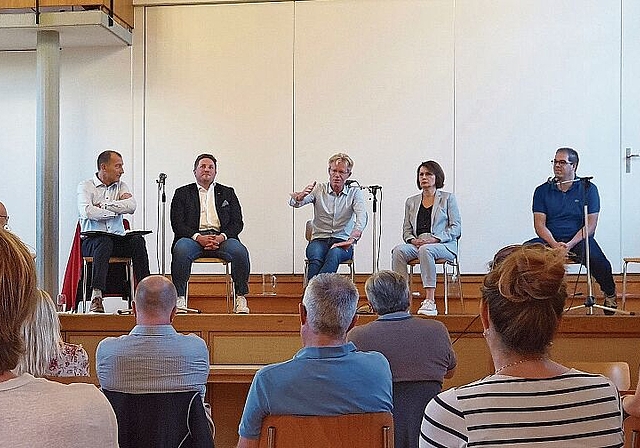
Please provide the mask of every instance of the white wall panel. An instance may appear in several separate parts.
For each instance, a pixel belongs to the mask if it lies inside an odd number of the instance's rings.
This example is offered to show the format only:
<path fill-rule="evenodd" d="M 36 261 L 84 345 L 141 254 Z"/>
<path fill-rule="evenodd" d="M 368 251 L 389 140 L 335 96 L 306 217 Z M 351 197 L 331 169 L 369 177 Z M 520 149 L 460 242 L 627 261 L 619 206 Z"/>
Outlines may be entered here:
<path fill-rule="evenodd" d="M 534 237 L 531 208 L 533 189 L 552 175 L 550 161 L 559 146 L 571 146 L 580 153 L 579 175 L 593 175 L 601 195 L 601 212 L 596 237 L 616 269 L 619 264 L 619 181 L 620 3 L 615 1 L 497 0 L 457 0 L 456 5 L 456 112 L 457 186 L 464 216 L 473 216 L 464 223 L 461 261 L 465 272 L 482 272 L 495 251 L 504 245 L 521 242 Z"/>
<path fill-rule="evenodd" d="M 383 194 L 380 269 L 390 268 L 390 250 L 401 241 L 405 198 L 416 193 L 416 169 L 420 162 L 431 158 L 440 162 L 447 175 L 447 189 L 453 190 L 453 7 L 450 1 L 399 0 L 389 1 L 338 0 L 327 2 L 296 2 L 295 114 L 294 186 L 297 191 L 314 180 L 327 182 L 327 159 L 336 152 L 347 152 L 354 160 L 353 178 L 363 185 L 383 185 Z M 372 272 L 372 204 L 369 200 L 369 225 L 356 250 L 356 268 L 358 272 Z M 305 247 L 304 222 L 312 215 L 311 210 L 296 210 L 294 222 L 296 272 L 301 270 Z"/>
<path fill-rule="evenodd" d="M 78 215 L 76 201 L 76 187 L 81 180 L 91 177 L 96 170 L 96 159 L 99 152 L 110 147 L 121 152 L 127 165 L 131 159 L 132 137 L 131 85 L 130 80 L 131 51 L 128 47 L 101 48 L 63 49 L 61 55 L 60 84 L 60 253 L 61 280 L 65 268 Z M 2 152 L 0 199 L 6 204 L 11 216 L 10 226 L 28 244 L 35 245 L 35 159 L 36 65 L 35 52 L 17 53 L 0 53 L 0 96 L 2 103 L 0 110 L 0 145 Z M 132 185 L 132 180 L 126 173 L 124 179 Z"/>
<path fill-rule="evenodd" d="M 10 217 L 9 224 L 12 230 L 22 238 L 24 242 L 32 246 L 35 246 L 35 215 L 36 211 L 35 180 L 36 170 L 35 161 L 36 91 L 34 87 L 36 82 L 36 52 L 0 52 L 0 148 L 2 164 L 0 162 L 0 199 L 5 205 Z"/>
<path fill-rule="evenodd" d="M 250 251 L 253 272 L 291 272 L 291 220 L 286 198 L 291 185 L 292 167 L 293 3 L 164 7 L 148 9 L 146 19 L 145 173 L 149 189 L 160 171 L 167 174 L 167 267 L 170 261 L 169 251 L 173 235 L 168 220 L 171 199 L 176 188 L 193 180 L 193 163 L 198 153 L 212 153 L 218 160 L 218 182 L 234 187 L 242 205 L 245 225 L 240 238 Z M 156 221 L 156 195 L 150 191 L 146 203 L 147 223 Z M 150 241 L 150 253 L 156 245 Z"/>
<path fill-rule="evenodd" d="M 144 211 L 144 190 L 133 179 L 134 166 L 132 136 L 131 66 L 131 47 L 101 47 L 64 49 L 61 58 L 60 115 L 61 119 L 60 128 L 60 269 L 65 269 L 78 216 L 76 190 L 78 183 L 93 176 L 97 170 L 96 161 L 98 154 L 106 149 L 113 149 L 122 154 L 125 173 L 122 178 L 132 189 L 138 204 L 136 214 L 127 217 L 134 228 L 141 228 Z"/>
<path fill-rule="evenodd" d="M 640 26 L 640 2 L 633 0 L 623 0 L 623 26 L 622 93 L 621 97 L 622 105 L 622 135 L 620 153 L 622 180 L 621 214 L 622 218 L 622 231 L 621 235 L 622 257 L 640 257 L 640 240 L 638 236 L 640 227 L 640 210 L 638 196 L 640 189 L 640 157 L 631 159 L 630 173 L 626 173 L 625 166 L 625 149 L 630 146 L 633 154 L 640 154 Z M 630 271 L 638 272 L 640 268 L 637 264 L 630 264 Z"/>

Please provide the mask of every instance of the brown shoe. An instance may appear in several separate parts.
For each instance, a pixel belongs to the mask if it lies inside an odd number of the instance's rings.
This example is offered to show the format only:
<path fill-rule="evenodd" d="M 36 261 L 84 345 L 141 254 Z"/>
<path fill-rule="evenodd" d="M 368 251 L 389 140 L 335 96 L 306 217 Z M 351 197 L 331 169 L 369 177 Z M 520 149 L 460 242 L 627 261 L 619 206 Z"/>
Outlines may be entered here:
<path fill-rule="evenodd" d="M 105 313 L 104 309 L 102 299 L 101 297 L 94 297 L 91 302 L 90 309 L 89 311 L 93 313 Z"/>
<path fill-rule="evenodd" d="M 617 305 L 616 296 L 614 293 L 614 295 L 605 297 L 604 302 L 604 306 L 610 308 L 617 309 Z M 613 311 L 607 310 L 603 310 L 605 315 L 613 315 L 616 313 Z"/>

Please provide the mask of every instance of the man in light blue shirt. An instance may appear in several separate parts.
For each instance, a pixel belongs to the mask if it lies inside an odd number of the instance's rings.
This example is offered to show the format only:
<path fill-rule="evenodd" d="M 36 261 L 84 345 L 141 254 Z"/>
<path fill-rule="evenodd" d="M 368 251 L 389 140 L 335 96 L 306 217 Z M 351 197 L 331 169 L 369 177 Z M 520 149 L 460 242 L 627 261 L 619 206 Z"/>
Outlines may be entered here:
<path fill-rule="evenodd" d="M 187 391 L 198 390 L 204 399 L 209 369 L 209 355 L 205 341 L 193 334 L 185 335 L 178 333 L 171 324 L 176 314 L 176 290 L 171 281 L 160 275 L 152 275 L 139 282 L 133 306 L 133 311 L 136 317 L 136 325 L 128 335 L 106 338 L 99 343 L 96 353 L 97 375 L 102 389 L 126 393 L 146 393 Z"/>
<path fill-rule="evenodd" d="M 102 295 L 106 288 L 109 257 L 132 257 L 135 278 L 139 281 L 149 275 L 149 262 L 144 238 L 139 235 L 133 235 L 123 238 L 125 232 L 123 214 L 133 214 L 136 209 L 136 203 L 128 186 L 120 178 L 124 173 L 122 156 L 117 152 L 112 150 L 106 150 L 99 155 L 97 161 L 98 170 L 92 178 L 80 183 L 77 189 L 77 202 L 82 232 L 94 231 L 105 232 L 102 234 L 82 237 L 82 256 L 93 257 L 91 285 L 92 289 L 91 312 L 104 313 Z"/>
<path fill-rule="evenodd" d="M 263 419 L 268 415 L 335 415 L 376 412 L 390 412 L 392 408 L 392 379 L 389 364 L 385 357 L 377 352 L 359 352 L 353 343 L 346 343 L 346 332 L 354 326 L 357 320 L 356 311 L 358 292 L 354 284 L 347 278 L 334 273 L 326 273 L 318 275 L 309 282 L 299 307 L 303 348 L 290 360 L 264 367 L 257 372 L 251 385 L 240 424 L 238 448 L 257 448 Z"/>
<path fill-rule="evenodd" d="M 337 153 L 330 158 L 328 162 L 329 183 L 314 182 L 306 186 L 302 191 L 290 193 L 290 206 L 298 208 L 311 203 L 314 205 L 314 217 L 312 223 L 312 236 L 306 250 L 306 256 L 309 262 L 308 271 L 308 281 L 319 273 L 337 272 L 339 264 L 353 258 L 353 245 L 357 243 L 367 223 L 367 215 L 364 197 L 360 188 L 346 186 L 347 179 L 352 175 L 353 161 L 347 154 Z"/>

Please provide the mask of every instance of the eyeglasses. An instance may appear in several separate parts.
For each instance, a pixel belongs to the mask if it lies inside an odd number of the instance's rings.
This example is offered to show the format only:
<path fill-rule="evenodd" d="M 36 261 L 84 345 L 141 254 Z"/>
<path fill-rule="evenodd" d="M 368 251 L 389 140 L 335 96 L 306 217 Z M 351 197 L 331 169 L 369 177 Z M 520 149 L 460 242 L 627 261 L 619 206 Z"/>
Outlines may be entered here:
<path fill-rule="evenodd" d="M 9 216 L 7 215 L 0 215 L 0 219 L 4 219 L 3 218 L 7 220 L 9 220 Z"/>
<path fill-rule="evenodd" d="M 332 175 L 337 174 L 341 176 L 346 176 L 350 174 L 350 172 L 348 171 L 332 169 L 329 169 L 329 173 Z"/>
<path fill-rule="evenodd" d="M 553 159 L 555 160 L 551 160 L 552 165 L 559 165 L 563 167 L 567 165 L 573 165 L 573 162 L 568 161 L 564 160 L 557 160 Z"/>

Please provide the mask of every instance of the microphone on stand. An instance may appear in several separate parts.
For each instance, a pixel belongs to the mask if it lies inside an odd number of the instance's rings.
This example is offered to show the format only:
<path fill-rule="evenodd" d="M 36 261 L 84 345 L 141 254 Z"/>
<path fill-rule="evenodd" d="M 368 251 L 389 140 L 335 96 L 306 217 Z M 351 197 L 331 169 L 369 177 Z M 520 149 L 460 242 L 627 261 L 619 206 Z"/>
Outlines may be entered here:
<path fill-rule="evenodd" d="M 158 180 L 155 181 L 158 185 L 158 189 L 163 191 L 162 192 L 162 202 L 165 203 L 166 201 L 166 194 L 164 189 L 166 182 L 167 175 L 165 173 L 161 172 L 160 171 Z"/>
<path fill-rule="evenodd" d="M 546 183 L 558 185 L 583 181 L 587 182 L 593 179 L 593 176 L 586 176 L 584 177 L 576 177 L 573 179 L 563 181 L 559 181 L 556 177 L 549 177 Z"/>
<path fill-rule="evenodd" d="M 356 180 L 346 180 L 345 183 L 346 186 L 349 186 L 353 184 L 358 184 L 356 185 L 360 186 L 359 182 Z"/>

